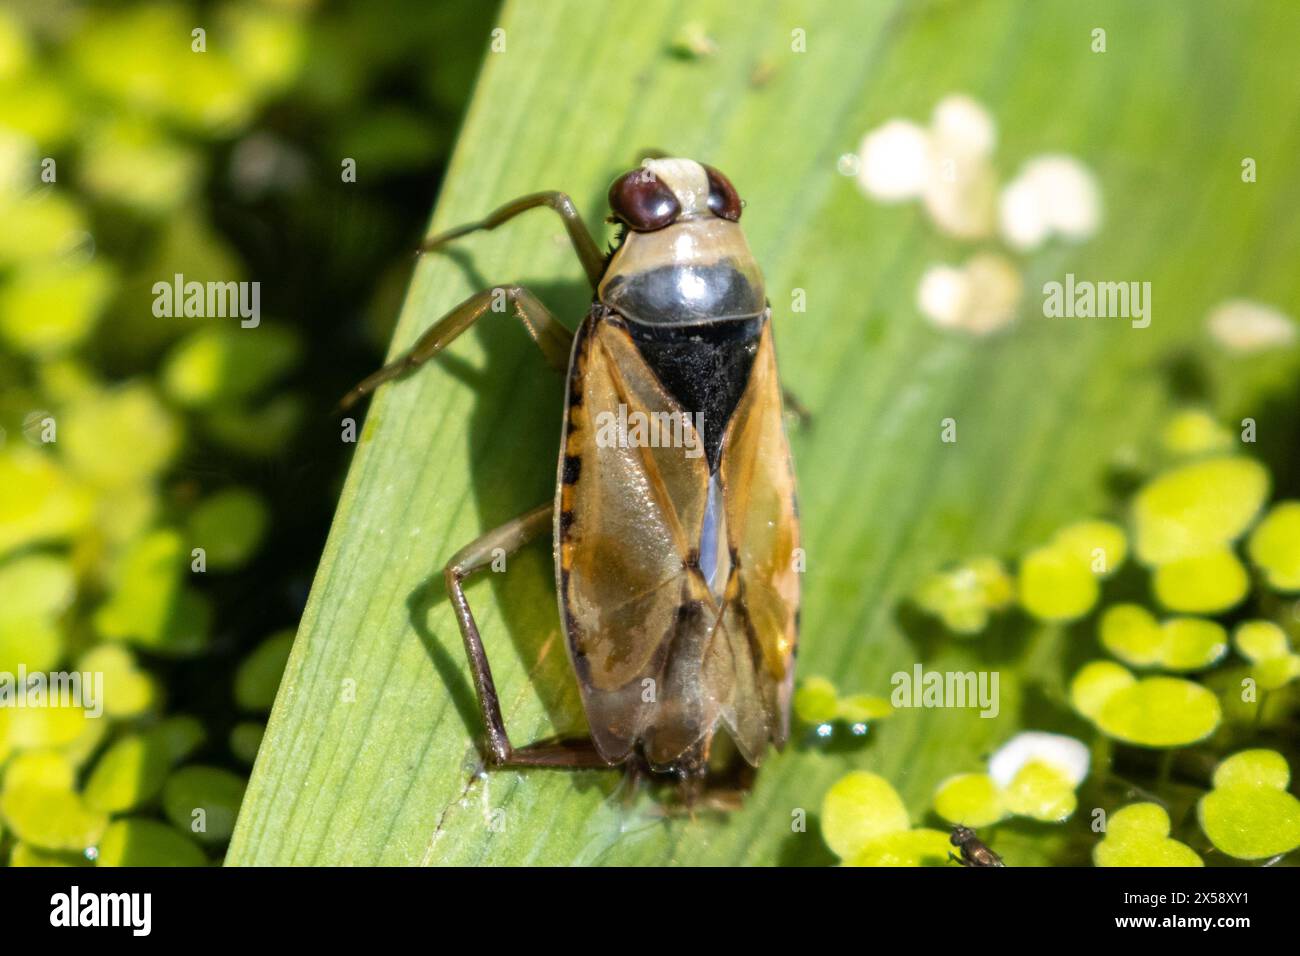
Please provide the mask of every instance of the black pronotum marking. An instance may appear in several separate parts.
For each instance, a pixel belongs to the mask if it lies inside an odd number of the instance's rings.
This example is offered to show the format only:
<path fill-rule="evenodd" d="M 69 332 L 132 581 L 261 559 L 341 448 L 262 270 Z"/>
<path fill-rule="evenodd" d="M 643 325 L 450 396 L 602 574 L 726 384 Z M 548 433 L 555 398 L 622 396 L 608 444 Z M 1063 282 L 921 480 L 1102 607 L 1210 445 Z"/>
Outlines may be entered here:
<path fill-rule="evenodd" d="M 703 415 L 703 445 L 711 473 L 718 469 L 722 442 L 727 426 L 747 385 L 763 328 L 764 314 L 748 318 L 718 320 L 682 326 L 650 325 L 630 320 L 626 325 L 643 357 L 664 385 L 688 413 Z"/>

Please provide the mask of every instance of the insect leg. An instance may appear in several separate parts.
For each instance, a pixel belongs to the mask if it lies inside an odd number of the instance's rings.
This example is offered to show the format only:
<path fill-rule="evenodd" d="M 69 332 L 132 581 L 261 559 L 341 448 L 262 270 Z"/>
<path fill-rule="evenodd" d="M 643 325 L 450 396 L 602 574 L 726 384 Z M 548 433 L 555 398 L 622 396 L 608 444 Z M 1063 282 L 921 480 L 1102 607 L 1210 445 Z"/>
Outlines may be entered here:
<path fill-rule="evenodd" d="M 783 403 L 786 411 L 793 414 L 798 421 L 801 428 L 811 428 L 813 417 L 811 411 L 803 404 L 795 394 L 788 389 L 782 388 Z"/>
<path fill-rule="evenodd" d="M 463 581 L 473 572 L 491 564 L 498 549 L 508 554 L 516 551 L 552 526 L 553 503 L 546 503 L 490 531 L 458 552 L 444 568 L 446 586 L 459 623 L 487 735 L 487 759 L 493 766 L 522 766 L 572 768 L 603 768 L 608 766 L 589 739 L 539 744 L 517 750 L 512 747 L 507 734 L 489 664 L 478 629 L 463 590 Z"/>
<path fill-rule="evenodd" d="M 531 292 L 519 285 L 507 285 L 477 293 L 454 308 L 419 338 L 412 348 L 395 360 L 370 375 L 344 396 L 339 405 L 341 410 L 347 409 L 379 386 L 432 359 L 451 342 L 490 311 L 502 312 L 508 303 L 551 366 L 562 372 L 567 369 L 573 334 L 559 322 Z"/>
<path fill-rule="evenodd" d="M 481 220 L 452 228 L 427 239 L 420 245 L 420 253 L 432 251 L 453 240 L 476 231 L 493 229 L 525 211 L 546 205 L 561 216 L 573 247 L 593 288 L 597 286 L 604 270 L 605 258 L 580 217 L 572 200 L 567 194 L 557 191 L 546 191 L 523 196 L 500 207 Z"/>

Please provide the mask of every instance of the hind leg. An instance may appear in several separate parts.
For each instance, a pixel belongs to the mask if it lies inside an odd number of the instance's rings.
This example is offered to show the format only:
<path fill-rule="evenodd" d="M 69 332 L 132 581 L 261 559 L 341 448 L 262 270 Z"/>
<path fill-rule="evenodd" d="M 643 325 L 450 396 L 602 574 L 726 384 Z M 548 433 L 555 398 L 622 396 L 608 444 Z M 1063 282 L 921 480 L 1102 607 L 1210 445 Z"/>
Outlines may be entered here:
<path fill-rule="evenodd" d="M 485 534 L 458 552 L 445 567 L 444 574 L 447 588 L 461 631 L 487 736 L 487 760 L 494 767 L 605 768 L 611 766 L 599 755 L 590 739 L 539 743 L 520 749 L 514 749 L 507 735 L 492 674 L 479 632 L 463 590 L 463 582 L 473 572 L 490 565 L 498 549 L 507 554 L 514 553 L 552 526 L 553 504 L 547 503 Z"/>

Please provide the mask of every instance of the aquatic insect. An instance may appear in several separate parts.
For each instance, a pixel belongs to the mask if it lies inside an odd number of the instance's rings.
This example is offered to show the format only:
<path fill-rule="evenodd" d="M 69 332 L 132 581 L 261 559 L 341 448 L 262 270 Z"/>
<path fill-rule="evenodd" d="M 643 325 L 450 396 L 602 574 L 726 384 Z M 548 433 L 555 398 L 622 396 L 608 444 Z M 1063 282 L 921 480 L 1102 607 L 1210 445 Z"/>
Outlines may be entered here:
<path fill-rule="evenodd" d="M 955 825 L 950 840 L 951 844 L 960 848 L 961 857 L 949 853 L 949 858 L 954 860 L 967 867 L 1005 867 L 1002 858 L 979 839 L 973 829 L 960 825 Z"/>
<path fill-rule="evenodd" d="M 793 475 L 763 279 L 739 224 L 743 204 L 731 182 L 719 171 L 689 159 L 651 159 L 615 180 L 608 193 L 613 222 L 622 227 L 609 255 L 602 255 L 567 194 L 548 191 L 519 198 L 474 222 L 437 235 L 421 246 L 426 251 L 477 230 L 491 230 L 526 210 L 546 206 L 560 215 L 595 294 L 577 333 L 570 333 L 528 290 L 516 285 L 477 293 L 436 323 L 406 354 L 367 378 L 344 398 L 344 406 L 436 355 L 504 297 L 550 364 L 568 376 L 555 498 L 477 539 L 452 557 L 443 572 L 468 655 L 487 736 L 486 761 L 492 766 L 604 767 L 624 764 L 700 781 L 720 728 L 749 766 L 758 767 L 770 743 L 779 748 L 787 738 L 800 596 L 797 561 L 799 536 Z M 514 747 L 507 735 L 485 649 L 463 589 L 465 578 L 548 530 L 552 532 L 560 616 L 590 729 L 590 739 Z"/>

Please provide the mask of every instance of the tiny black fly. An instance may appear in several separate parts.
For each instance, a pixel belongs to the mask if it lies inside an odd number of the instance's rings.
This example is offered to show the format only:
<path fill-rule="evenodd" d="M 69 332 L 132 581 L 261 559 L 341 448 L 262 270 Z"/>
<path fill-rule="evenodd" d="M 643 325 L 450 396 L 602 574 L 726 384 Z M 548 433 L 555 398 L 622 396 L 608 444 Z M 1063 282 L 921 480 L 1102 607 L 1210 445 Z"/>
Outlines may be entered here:
<path fill-rule="evenodd" d="M 973 829 L 960 825 L 955 825 L 950 840 L 953 845 L 960 848 L 961 856 L 949 853 L 949 858 L 967 867 L 1005 867 L 1002 858 L 979 839 Z"/>

